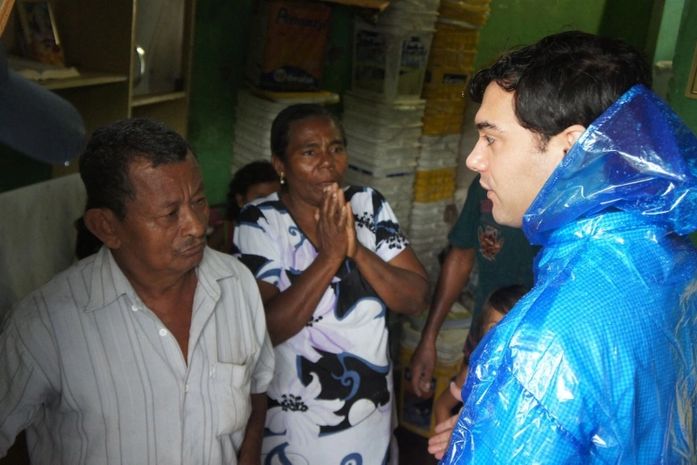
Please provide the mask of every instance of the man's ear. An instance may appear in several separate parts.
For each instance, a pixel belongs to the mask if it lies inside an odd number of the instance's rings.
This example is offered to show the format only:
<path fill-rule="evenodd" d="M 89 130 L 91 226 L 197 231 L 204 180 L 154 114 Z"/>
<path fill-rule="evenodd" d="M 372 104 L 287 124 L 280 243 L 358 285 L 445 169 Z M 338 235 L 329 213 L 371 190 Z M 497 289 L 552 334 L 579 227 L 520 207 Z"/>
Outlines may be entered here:
<path fill-rule="evenodd" d="M 120 222 L 112 210 L 107 208 L 93 208 L 86 210 L 84 217 L 84 222 L 89 231 L 104 243 L 110 249 L 118 249 L 122 243 L 118 232 Z"/>
<path fill-rule="evenodd" d="M 563 137 L 562 139 L 564 146 L 564 156 L 571 148 L 585 131 L 586 129 L 585 127 L 579 124 L 571 125 L 562 132 Z"/>

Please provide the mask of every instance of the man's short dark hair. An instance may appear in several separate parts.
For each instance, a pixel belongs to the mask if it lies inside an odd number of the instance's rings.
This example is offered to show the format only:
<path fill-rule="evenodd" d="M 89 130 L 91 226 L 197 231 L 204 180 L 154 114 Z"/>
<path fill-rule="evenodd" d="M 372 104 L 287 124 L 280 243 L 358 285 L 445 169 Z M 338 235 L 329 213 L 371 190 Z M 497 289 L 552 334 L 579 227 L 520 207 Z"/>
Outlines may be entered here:
<path fill-rule="evenodd" d="M 478 72 L 470 83 L 469 92 L 473 101 L 481 103 L 485 90 L 490 83 L 494 82 L 508 92 L 514 92 L 515 112 L 520 124 L 527 129 L 539 134 L 543 148 L 550 138 L 572 125 L 579 124 L 586 127 L 591 123 L 620 96 L 635 84 L 651 85 L 651 73 L 649 65 L 640 52 L 621 40 L 602 37 L 578 31 L 570 31 L 548 36 L 534 44 L 513 50 L 503 55 L 491 66 Z"/>
<path fill-rule="evenodd" d="M 289 131 L 291 123 L 304 119 L 312 117 L 324 117 L 332 120 L 341 133 L 342 141 L 346 146 L 346 139 L 345 132 L 340 120 L 330 111 L 325 107 L 318 104 L 302 103 L 288 106 L 277 115 L 272 123 L 270 143 L 272 154 L 284 161 L 289 141 Z"/>
<path fill-rule="evenodd" d="M 137 159 L 143 159 L 155 166 L 183 161 L 191 150 L 187 142 L 178 134 L 159 122 L 144 118 L 133 118 L 119 121 L 95 130 L 84 152 L 79 158 L 79 169 L 87 194 L 87 209 L 96 208 L 108 208 L 114 212 L 119 219 L 123 220 L 126 215 L 125 205 L 128 198 L 133 200 L 135 193 L 128 175 L 130 164 Z"/>

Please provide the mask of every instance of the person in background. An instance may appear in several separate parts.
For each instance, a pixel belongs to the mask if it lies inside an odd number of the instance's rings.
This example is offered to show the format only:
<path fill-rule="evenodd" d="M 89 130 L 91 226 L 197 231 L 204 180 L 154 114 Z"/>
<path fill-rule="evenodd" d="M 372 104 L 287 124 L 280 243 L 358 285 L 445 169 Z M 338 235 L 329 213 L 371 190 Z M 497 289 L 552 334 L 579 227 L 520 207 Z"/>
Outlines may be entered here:
<path fill-rule="evenodd" d="M 486 297 L 498 288 L 518 284 L 531 288 L 533 283 L 532 263 L 538 248 L 532 246 L 520 230 L 498 224 L 491 215 L 492 203 L 476 177 L 469 188 L 465 203 L 456 222 L 448 236 L 450 247 L 444 259 L 431 305 L 419 342 L 410 361 L 411 390 L 419 396 L 428 397 L 433 395 L 433 372 L 437 361 L 436 342 L 440 328 L 456 300 L 469 281 L 475 267 L 478 273 L 478 281 L 474 291 L 473 318 L 463 352 L 466 360 L 481 336 L 476 332 L 481 326 L 482 311 Z"/>
<path fill-rule="evenodd" d="M 223 217 L 217 209 L 212 209 L 209 224 L 211 231 L 208 237 L 208 246 L 225 253 L 233 253 L 232 239 L 235 229 L 235 223 L 243 206 L 255 199 L 266 196 L 277 191 L 281 186 L 276 171 L 270 161 L 264 160 L 256 160 L 245 165 L 236 171 L 228 187 L 227 198 Z"/>
<path fill-rule="evenodd" d="M 269 403 L 263 449 L 265 463 L 323 464 L 332 463 L 395 463 L 396 457 L 390 453 L 393 426 L 393 384 L 386 318 L 388 310 L 414 315 L 425 308 L 428 288 L 425 272 L 406 240 L 388 203 L 377 191 L 367 187 L 339 187 L 348 164 L 344 131 L 339 121 L 324 107 L 311 103 L 288 106 L 275 117 L 271 132 L 272 162 L 281 179 L 282 191 L 254 201 L 242 210 L 235 232 L 235 243 L 241 259 L 257 277 L 277 360 L 273 381 L 267 391 Z"/>
<path fill-rule="evenodd" d="M 530 242 L 542 247 L 535 261 L 535 285 L 489 334 L 473 353 L 462 394 L 463 406 L 442 461 L 443 465 L 486 464 L 694 464 L 697 436 L 697 252 L 687 236 L 697 229 L 697 138 L 667 106 L 650 91 L 651 69 L 640 53 L 622 41 L 571 30 L 546 37 L 536 43 L 504 54 L 491 66 L 478 72 L 470 83 L 470 96 L 481 104 L 474 119 L 480 137 L 467 159 L 467 166 L 480 174 L 480 183 L 493 203 L 492 214 L 498 223 L 521 228 Z"/>
<path fill-rule="evenodd" d="M 437 459 L 441 459 L 449 441 L 452 428 L 452 422 L 457 419 L 457 415 L 453 416 L 453 410 L 462 404 L 461 391 L 467 376 L 469 361 L 464 357 L 460 370 L 447 389 L 438 396 L 434 404 L 434 413 L 436 425 L 434 434 L 429 440 L 428 449 Z M 519 285 L 514 285 L 495 290 L 485 302 L 481 322 L 481 327 L 477 333 L 483 338 L 513 307 L 530 289 Z"/>
<path fill-rule="evenodd" d="M 230 183 L 227 195 L 226 212 L 226 220 L 233 221 L 237 218 L 242 207 L 251 201 L 258 198 L 264 197 L 280 189 L 280 180 L 271 162 L 264 160 L 258 160 L 249 163 L 237 170 Z"/>
<path fill-rule="evenodd" d="M 232 253 L 234 228 L 235 223 L 241 209 L 244 205 L 257 198 L 264 197 L 279 190 L 280 186 L 278 175 L 269 161 L 263 160 L 258 160 L 249 163 L 238 169 L 235 173 L 229 185 L 223 217 L 217 209 L 211 209 L 211 216 L 209 222 L 209 226 L 212 230 L 208 237 L 208 245 L 217 250 L 227 253 Z"/>
<path fill-rule="evenodd" d="M 265 391 L 273 373 L 273 351 L 264 322 L 263 304 L 253 277 L 236 258 L 206 248 L 205 237 L 208 209 L 198 162 L 183 138 L 160 123 L 145 119 L 125 119 L 95 131 L 78 163 L 88 198 L 83 224 L 104 244 L 97 253 L 83 259 L 26 297 L 14 308 L 0 329 L 0 456 L 4 455 L 20 431 L 25 429 L 31 464 L 242 464 L 260 464 L 260 449 L 266 405 Z"/>

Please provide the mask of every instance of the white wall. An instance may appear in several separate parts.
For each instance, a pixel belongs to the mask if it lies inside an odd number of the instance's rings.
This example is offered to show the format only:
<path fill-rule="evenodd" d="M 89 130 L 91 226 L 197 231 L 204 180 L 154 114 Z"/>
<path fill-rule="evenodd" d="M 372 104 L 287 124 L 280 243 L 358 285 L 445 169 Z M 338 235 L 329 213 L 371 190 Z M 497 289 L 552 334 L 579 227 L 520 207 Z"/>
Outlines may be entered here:
<path fill-rule="evenodd" d="M 84 212 L 85 198 L 84 188 L 78 174 L 74 174 L 50 180 L 0 194 L 0 317 L 16 302 L 32 290 L 48 281 L 53 275 L 69 266 L 74 261 L 74 249 L 76 233 L 72 223 Z"/>

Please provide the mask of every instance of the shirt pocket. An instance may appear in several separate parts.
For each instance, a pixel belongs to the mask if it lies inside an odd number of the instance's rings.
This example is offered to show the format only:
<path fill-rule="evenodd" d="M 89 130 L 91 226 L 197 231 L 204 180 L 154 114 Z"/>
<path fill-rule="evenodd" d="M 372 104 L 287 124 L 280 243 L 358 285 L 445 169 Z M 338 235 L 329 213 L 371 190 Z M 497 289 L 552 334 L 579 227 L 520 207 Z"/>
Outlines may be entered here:
<path fill-rule="evenodd" d="M 214 395 L 213 410 L 218 419 L 217 424 L 217 436 L 228 435 L 238 431 L 244 431 L 251 412 L 250 383 L 250 363 L 218 363 L 213 366 L 211 375 Z"/>

